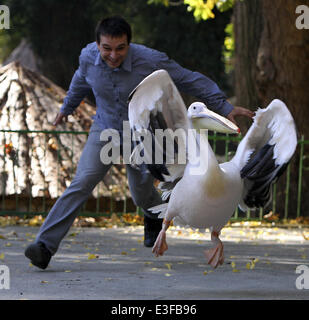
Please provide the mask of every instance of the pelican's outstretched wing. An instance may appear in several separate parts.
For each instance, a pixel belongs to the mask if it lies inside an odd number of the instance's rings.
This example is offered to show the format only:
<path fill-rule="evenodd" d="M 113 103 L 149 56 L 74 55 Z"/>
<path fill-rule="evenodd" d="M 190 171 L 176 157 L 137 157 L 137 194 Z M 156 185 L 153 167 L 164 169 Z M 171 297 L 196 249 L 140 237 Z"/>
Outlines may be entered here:
<path fill-rule="evenodd" d="M 133 132 L 133 140 L 139 141 L 132 152 L 131 159 L 131 164 L 141 164 L 142 161 L 147 164 L 148 169 L 154 177 L 162 181 L 168 181 L 172 182 L 183 175 L 186 155 L 178 161 L 179 153 L 184 151 L 183 147 L 186 140 L 187 131 L 190 125 L 187 115 L 187 110 L 181 96 L 167 71 L 163 70 L 157 70 L 145 78 L 133 91 L 129 97 L 129 120 L 131 129 Z"/>
<path fill-rule="evenodd" d="M 267 205 L 271 199 L 271 186 L 284 171 L 295 151 L 297 143 L 297 137 L 294 120 L 286 105 L 282 101 L 275 99 L 264 109 L 258 109 L 254 118 L 254 122 L 239 145 L 235 155 L 231 162 L 235 163 L 240 169 L 241 176 L 244 180 L 244 187 L 243 200 L 244 204 L 240 204 L 241 208 L 246 209 L 246 207 L 253 208 L 263 207 Z"/>

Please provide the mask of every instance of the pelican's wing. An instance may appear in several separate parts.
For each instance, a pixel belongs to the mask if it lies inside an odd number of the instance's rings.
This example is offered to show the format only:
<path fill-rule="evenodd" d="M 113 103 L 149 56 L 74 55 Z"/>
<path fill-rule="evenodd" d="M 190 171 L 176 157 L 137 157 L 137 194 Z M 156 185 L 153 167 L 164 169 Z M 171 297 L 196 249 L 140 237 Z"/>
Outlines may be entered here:
<path fill-rule="evenodd" d="M 141 164 L 142 160 L 146 164 L 148 169 L 154 177 L 162 181 L 174 181 L 183 175 L 186 159 L 186 151 L 179 161 L 180 152 L 184 152 L 183 147 L 185 143 L 187 131 L 190 125 L 187 115 L 187 110 L 181 96 L 167 71 L 163 70 L 157 70 L 145 78 L 133 91 L 129 97 L 129 117 L 130 127 L 133 132 L 133 140 L 139 141 L 132 152 L 131 159 L 131 164 Z M 174 139 L 175 135 L 178 138 Z"/>
<path fill-rule="evenodd" d="M 243 209 L 263 207 L 267 205 L 271 199 L 271 186 L 284 171 L 295 151 L 297 143 L 297 137 L 295 125 L 293 118 L 287 107 L 282 101 L 275 99 L 264 109 L 258 109 L 254 118 L 254 122 L 238 146 L 235 156 L 231 161 L 239 167 L 241 176 L 244 180 L 244 184 L 243 203 L 240 205 Z"/>

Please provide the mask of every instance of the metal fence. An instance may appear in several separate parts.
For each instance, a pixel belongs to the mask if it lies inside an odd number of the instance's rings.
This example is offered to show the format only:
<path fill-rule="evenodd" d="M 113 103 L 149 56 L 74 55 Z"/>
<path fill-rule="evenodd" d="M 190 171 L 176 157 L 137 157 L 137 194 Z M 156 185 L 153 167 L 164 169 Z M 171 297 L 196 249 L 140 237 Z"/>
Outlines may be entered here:
<path fill-rule="evenodd" d="M 88 132 L 59 131 L 0 130 L 0 140 L 2 148 L 0 146 L 0 215 L 46 215 L 54 203 L 69 184 L 75 173 L 77 163 L 87 137 Z M 303 172 L 309 169 L 305 164 L 309 154 L 308 149 L 309 141 L 302 136 L 298 143 L 296 154 L 288 166 L 285 174 L 273 186 L 273 196 L 272 205 L 267 212 L 263 210 L 243 212 L 237 208 L 232 219 L 240 220 L 263 219 L 263 215 L 271 210 L 275 213 L 279 205 L 281 211 L 280 218 L 285 219 L 292 217 L 301 217 L 306 215 L 302 210 L 302 190 L 304 186 Z M 133 212 L 141 213 L 140 209 L 135 207 L 129 193 L 126 181 L 125 186 L 121 186 L 122 194 L 115 193 L 113 189 L 119 189 L 119 179 L 112 182 L 107 190 L 100 182 L 89 199 L 80 210 L 80 215 L 87 216 L 109 215 L 114 212 L 119 213 Z M 232 136 L 213 133 L 208 136 L 210 143 L 220 162 L 229 160 L 234 154 L 241 137 Z M 292 196 L 293 200 L 293 207 L 290 202 Z M 33 164 L 37 163 L 37 167 Z"/>

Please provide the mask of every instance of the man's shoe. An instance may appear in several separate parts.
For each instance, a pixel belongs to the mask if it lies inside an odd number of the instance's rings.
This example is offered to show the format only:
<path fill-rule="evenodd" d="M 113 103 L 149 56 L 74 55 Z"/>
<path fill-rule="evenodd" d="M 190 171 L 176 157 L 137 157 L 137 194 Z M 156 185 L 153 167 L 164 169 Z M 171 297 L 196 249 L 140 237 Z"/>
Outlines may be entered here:
<path fill-rule="evenodd" d="M 158 235 L 160 232 L 162 228 L 162 225 L 163 219 L 152 219 L 146 216 L 144 216 L 144 246 L 149 247 L 153 247 Z"/>
<path fill-rule="evenodd" d="M 26 249 L 25 252 L 25 256 L 30 259 L 32 264 L 42 269 L 46 269 L 50 261 L 51 257 L 52 256 L 50 252 L 41 241 L 37 243 L 34 243 L 29 245 Z"/>

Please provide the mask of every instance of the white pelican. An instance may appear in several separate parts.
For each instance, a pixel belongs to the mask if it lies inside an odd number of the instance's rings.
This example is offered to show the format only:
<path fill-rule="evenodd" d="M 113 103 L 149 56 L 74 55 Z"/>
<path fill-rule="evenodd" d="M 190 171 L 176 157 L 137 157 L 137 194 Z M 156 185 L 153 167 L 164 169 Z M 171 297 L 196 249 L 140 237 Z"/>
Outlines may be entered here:
<path fill-rule="evenodd" d="M 254 117 L 254 121 L 247 133 L 240 143 L 234 156 L 231 161 L 219 164 L 208 142 L 206 135 L 201 133 L 198 139 L 194 140 L 200 151 L 200 165 L 204 163 L 206 170 L 201 174 L 191 174 L 196 165 L 190 162 L 190 154 L 186 154 L 188 158 L 186 164 L 167 164 L 167 155 L 164 164 L 149 164 L 148 168 L 151 173 L 162 181 L 158 187 L 163 191 L 161 199 L 170 201 L 149 209 L 155 213 L 160 213 L 159 217 L 164 218 L 161 231 L 158 236 L 152 250 L 156 256 L 163 255 L 168 248 L 166 241 L 166 233 L 171 221 L 196 228 L 209 228 L 211 232 L 211 240 L 215 245 L 212 249 L 204 251 L 209 264 L 215 268 L 224 261 L 223 250 L 223 245 L 219 237 L 221 230 L 232 216 L 237 206 L 244 210 L 248 208 L 257 208 L 266 206 L 271 199 L 271 185 L 282 174 L 295 150 L 297 142 L 296 132 L 293 118 L 283 102 L 277 99 L 264 109 L 258 109 Z M 129 112 L 130 127 L 136 132 L 148 128 L 153 135 L 156 128 L 164 129 L 167 127 L 172 129 L 183 128 L 188 139 L 188 129 L 206 129 L 229 133 L 236 133 L 240 131 L 235 124 L 211 111 L 202 102 L 194 102 L 187 110 L 176 87 L 166 71 L 159 69 L 143 80 L 130 95 Z M 132 152 L 132 162 L 136 161 L 136 152 Z M 152 153 L 149 148 L 145 147 L 144 153 Z M 203 147 L 206 152 L 202 152 Z"/>

